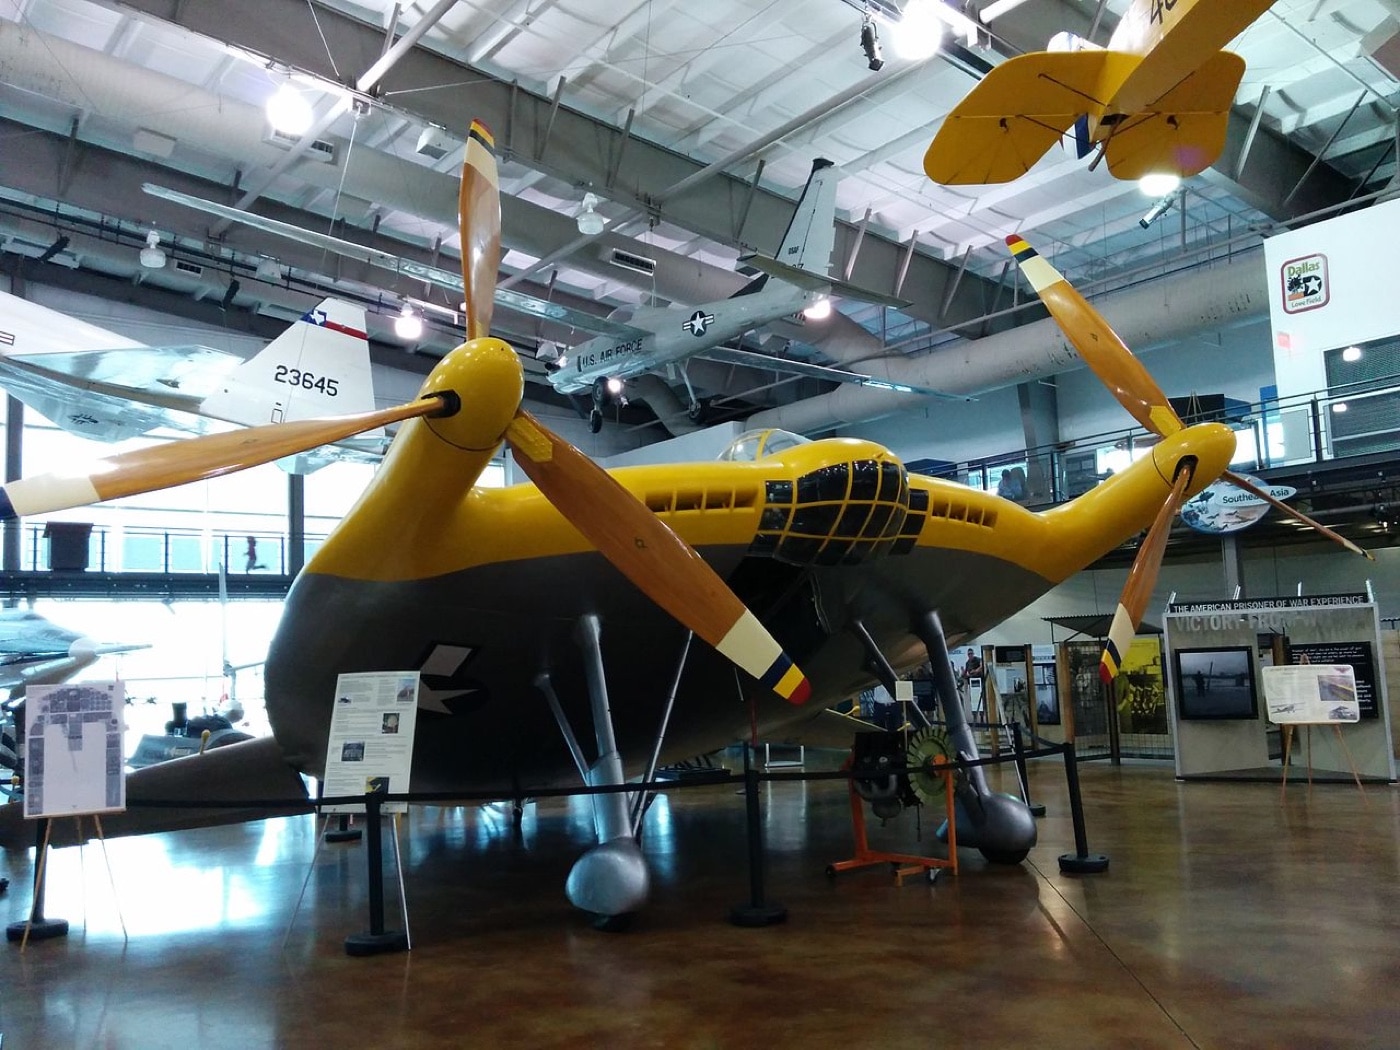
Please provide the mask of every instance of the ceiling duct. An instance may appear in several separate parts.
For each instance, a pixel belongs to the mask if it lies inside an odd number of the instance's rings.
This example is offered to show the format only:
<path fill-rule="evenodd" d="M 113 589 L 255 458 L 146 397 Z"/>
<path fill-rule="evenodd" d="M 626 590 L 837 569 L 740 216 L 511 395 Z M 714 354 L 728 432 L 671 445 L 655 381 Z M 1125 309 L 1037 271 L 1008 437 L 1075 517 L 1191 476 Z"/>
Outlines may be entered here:
<path fill-rule="evenodd" d="M 655 274 L 657 267 L 656 260 L 621 249 L 612 248 L 607 258 L 611 265 L 649 277 Z"/>
<path fill-rule="evenodd" d="M 333 143 L 324 139 L 314 139 L 307 148 L 303 156 L 323 163 L 334 163 L 336 155 L 336 149 Z M 262 137 L 264 142 L 289 151 L 301 141 L 302 136 L 274 129 L 269 126 Z"/>

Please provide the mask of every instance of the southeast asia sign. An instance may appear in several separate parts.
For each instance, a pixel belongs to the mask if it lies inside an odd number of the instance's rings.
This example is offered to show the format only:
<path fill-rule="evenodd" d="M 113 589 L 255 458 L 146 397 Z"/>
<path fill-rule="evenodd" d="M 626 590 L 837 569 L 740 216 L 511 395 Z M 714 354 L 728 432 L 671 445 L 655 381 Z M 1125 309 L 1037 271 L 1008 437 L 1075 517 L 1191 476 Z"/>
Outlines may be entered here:
<path fill-rule="evenodd" d="M 1271 507 L 1267 502 L 1228 482 L 1220 481 L 1210 485 L 1184 504 L 1180 513 L 1183 521 L 1197 531 L 1209 534 L 1223 534 L 1242 530 L 1262 519 Z M 1287 500 L 1296 494 L 1296 489 L 1286 485 L 1271 485 L 1255 477 L 1242 475 L 1249 481 L 1279 500 Z"/>

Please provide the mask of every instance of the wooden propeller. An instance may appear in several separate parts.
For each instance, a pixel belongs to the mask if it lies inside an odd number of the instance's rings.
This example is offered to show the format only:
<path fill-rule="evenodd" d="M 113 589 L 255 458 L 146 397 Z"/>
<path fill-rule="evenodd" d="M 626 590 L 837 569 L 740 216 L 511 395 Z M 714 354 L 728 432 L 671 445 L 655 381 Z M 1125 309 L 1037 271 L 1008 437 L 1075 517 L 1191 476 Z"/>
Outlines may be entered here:
<path fill-rule="evenodd" d="M 1186 427 L 1157 383 L 1103 317 L 1064 278 L 1019 235 L 1006 237 L 1011 253 L 1047 309 L 1088 366 L 1130 414 L 1150 432 L 1164 438 Z M 1122 659 L 1144 612 L 1160 571 L 1172 522 L 1184 502 L 1196 469 L 1193 460 L 1179 463 L 1170 492 L 1138 552 L 1116 610 L 1100 666 L 1100 678 L 1109 683 L 1118 674 Z M 1373 555 L 1228 469 L 1222 478 L 1319 531 L 1324 536 L 1370 559 Z"/>

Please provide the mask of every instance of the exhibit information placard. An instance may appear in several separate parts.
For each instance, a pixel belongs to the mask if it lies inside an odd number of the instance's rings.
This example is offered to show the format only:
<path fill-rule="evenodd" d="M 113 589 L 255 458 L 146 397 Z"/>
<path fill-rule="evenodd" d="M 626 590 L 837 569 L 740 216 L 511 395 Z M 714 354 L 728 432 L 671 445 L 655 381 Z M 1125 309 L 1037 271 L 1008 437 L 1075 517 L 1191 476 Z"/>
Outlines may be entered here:
<path fill-rule="evenodd" d="M 1315 664 L 1261 667 L 1262 680 L 1269 721 L 1278 724 L 1305 724 L 1358 722 L 1361 716 L 1353 668 L 1344 664 L 1321 665 Z"/>
<path fill-rule="evenodd" d="M 123 682 L 30 685 L 26 691 L 24 813 L 26 819 L 93 814 L 125 810 Z"/>
<path fill-rule="evenodd" d="M 338 676 L 325 765 L 324 793 L 327 797 L 362 795 L 377 788 L 390 792 L 403 792 L 409 789 L 420 677 L 416 671 L 350 673 Z M 324 806 L 326 813 L 364 813 L 363 802 Z M 383 812 L 406 812 L 406 802 L 385 803 Z"/>

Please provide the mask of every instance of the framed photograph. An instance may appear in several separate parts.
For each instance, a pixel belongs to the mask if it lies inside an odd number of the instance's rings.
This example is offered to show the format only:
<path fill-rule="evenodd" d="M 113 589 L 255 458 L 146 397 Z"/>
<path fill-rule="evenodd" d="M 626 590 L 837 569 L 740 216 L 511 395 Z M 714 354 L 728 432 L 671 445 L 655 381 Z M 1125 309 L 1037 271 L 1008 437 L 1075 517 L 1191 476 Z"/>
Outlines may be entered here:
<path fill-rule="evenodd" d="M 1061 725 L 1061 716 L 1056 681 L 1056 672 L 1054 663 L 1035 663 L 1034 668 L 1035 675 L 1034 688 L 1034 701 L 1036 705 L 1036 725 Z"/>
<path fill-rule="evenodd" d="M 1182 720 L 1255 720 L 1258 716 L 1258 700 L 1254 671 L 1254 656 L 1250 646 L 1217 648 L 1183 649 L 1174 651 L 1175 686 L 1179 713 Z"/>

